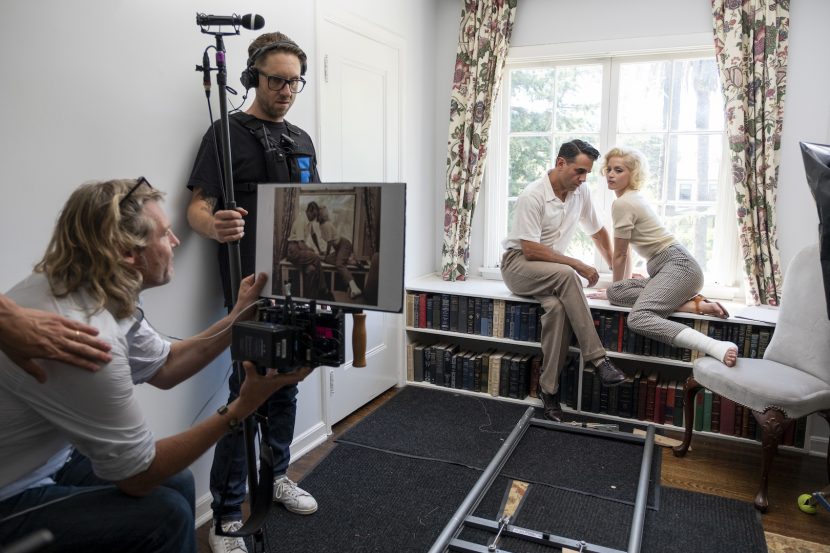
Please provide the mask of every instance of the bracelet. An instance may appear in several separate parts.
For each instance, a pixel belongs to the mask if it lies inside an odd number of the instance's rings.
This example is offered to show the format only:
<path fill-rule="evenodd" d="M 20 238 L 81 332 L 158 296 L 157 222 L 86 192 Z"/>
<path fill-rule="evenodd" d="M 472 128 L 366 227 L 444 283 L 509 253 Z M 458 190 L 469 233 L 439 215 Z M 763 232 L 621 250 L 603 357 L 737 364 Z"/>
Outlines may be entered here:
<path fill-rule="evenodd" d="M 231 417 L 228 421 L 229 432 L 234 432 L 239 426 L 239 420 L 235 417 Z M 226 415 L 229 411 L 227 404 L 221 406 L 217 409 L 217 413 L 222 416 Z"/>

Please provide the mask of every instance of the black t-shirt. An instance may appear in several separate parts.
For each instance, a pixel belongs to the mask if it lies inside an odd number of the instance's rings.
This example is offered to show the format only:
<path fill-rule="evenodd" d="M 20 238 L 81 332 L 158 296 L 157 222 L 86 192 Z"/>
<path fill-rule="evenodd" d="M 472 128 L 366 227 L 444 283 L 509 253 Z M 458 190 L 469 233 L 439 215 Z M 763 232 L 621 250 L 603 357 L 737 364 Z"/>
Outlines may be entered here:
<path fill-rule="evenodd" d="M 252 274 L 255 269 L 255 239 L 257 220 L 257 184 L 269 182 L 267 165 L 263 147 L 258 136 L 254 134 L 234 116 L 229 117 L 229 130 L 234 187 L 234 198 L 236 205 L 248 211 L 245 221 L 245 235 L 240 242 L 241 277 Z M 217 199 L 216 210 L 225 209 L 225 194 L 222 182 L 223 167 L 220 123 L 216 121 L 205 134 L 200 145 L 187 187 L 191 190 L 200 188 L 204 197 Z M 284 122 L 278 123 L 254 119 L 255 126 L 259 128 L 264 124 L 272 137 L 288 136 L 299 145 L 299 150 L 311 153 L 311 171 L 310 182 L 320 182 L 316 169 L 316 157 L 313 144 L 308 134 L 298 127 Z M 228 250 L 226 244 L 219 244 L 218 256 L 226 304 L 231 305 Z"/>

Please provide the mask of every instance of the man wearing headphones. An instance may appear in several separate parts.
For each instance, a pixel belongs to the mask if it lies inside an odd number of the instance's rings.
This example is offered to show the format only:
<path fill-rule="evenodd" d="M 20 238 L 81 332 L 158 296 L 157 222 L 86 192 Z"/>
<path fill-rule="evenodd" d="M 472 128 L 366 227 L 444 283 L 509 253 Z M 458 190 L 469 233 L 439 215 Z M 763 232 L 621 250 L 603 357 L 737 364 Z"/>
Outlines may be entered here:
<path fill-rule="evenodd" d="M 255 271 L 255 245 L 257 184 L 270 182 L 287 183 L 319 182 L 314 146 L 308 134 L 284 119 L 304 85 L 307 59 L 302 49 L 286 35 L 277 32 L 260 35 L 249 45 L 247 66 L 240 79 L 246 90 L 254 88 L 256 95 L 247 113 L 235 113 L 230 117 L 229 128 L 235 199 L 238 206 L 235 210 L 224 209 L 222 179 L 220 169 L 222 162 L 218 120 L 204 136 L 188 183 L 192 196 L 187 212 L 188 222 L 198 233 L 219 243 L 219 262 L 227 306 L 231 305 L 229 265 L 227 243 L 239 240 L 242 275 L 249 275 Z M 220 524 L 225 532 L 237 530 L 241 525 L 242 513 L 241 508 L 245 495 L 247 473 L 245 445 L 241 431 L 226 436 L 216 445 L 210 483 L 214 518 L 210 534 L 210 543 L 214 553 L 243 553 L 247 551 L 242 539 L 216 535 L 216 524 Z M 268 441 L 274 453 L 274 500 L 293 513 L 310 515 L 318 509 L 313 497 L 286 477 L 295 422 L 297 386 L 287 386 L 271 396 L 264 407 L 268 420 Z M 240 384 L 234 371 L 229 382 L 231 399 L 237 396 Z"/>

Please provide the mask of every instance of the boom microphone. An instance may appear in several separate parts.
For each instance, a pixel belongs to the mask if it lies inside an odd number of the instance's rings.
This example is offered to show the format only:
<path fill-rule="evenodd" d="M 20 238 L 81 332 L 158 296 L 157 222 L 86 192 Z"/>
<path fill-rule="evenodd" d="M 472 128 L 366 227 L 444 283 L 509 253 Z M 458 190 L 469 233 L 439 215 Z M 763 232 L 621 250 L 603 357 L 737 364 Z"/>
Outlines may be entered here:
<path fill-rule="evenodd" d="M 202 26 L 208 26 L 231 25 L 235 27 L 242 27 L 251 30 L 257 30 L 264 27 L 264 18 L 258 14 L 247 14 L 240 16 L 236 14 L 229 16 L 221 16 L 201 14 L 197 13 L 196 20 L 197 25 Z"/>
<path fill-rule="evenodd" d="M 211 88 L 210 66 L 208 53 L 206 49 L 203 54 L 203 63 L 202 67 L 203 75 L 203 85 L 205 93 L 209 96 Z"/>

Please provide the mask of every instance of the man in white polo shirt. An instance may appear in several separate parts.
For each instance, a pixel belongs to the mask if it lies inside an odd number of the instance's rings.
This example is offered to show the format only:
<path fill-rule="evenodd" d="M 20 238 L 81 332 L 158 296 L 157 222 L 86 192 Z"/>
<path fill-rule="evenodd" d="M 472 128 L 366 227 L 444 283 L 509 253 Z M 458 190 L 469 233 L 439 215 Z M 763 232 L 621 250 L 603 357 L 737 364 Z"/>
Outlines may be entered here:
<path fill-rule="evenodd" d="M 594 366 L 597 374 L 604 386 L 617 386 L 625 380 L 625 375 L 608 358 L 596 331 L 579 276 L 587 279 L 589 287 L 595 285 L 599 277 L 596 268 L 564 254 L 578 223 L 591 238 L 605 261 L 610 265 L 612 254 L 609 234 L 602 225 L 593 206 L 587 186 L 582 186 L 600 152 L 582 140 L 572 140 L 561 145 L 554 167 L 544 176 L 527 186 L 518 197 L 513 217 L 512 231 L 502 244 L 505 250 L 501 265 L 501 272 L 506 285 L 514 294 L 534 297 L 543 307 L 541 339 L 544 359 L 539 383 L 545 418 L 560 422 L 562 414 L 559 393 L 559 375 L 565 360 L 572 334 L 576 335 L 584 361 Z"/>

